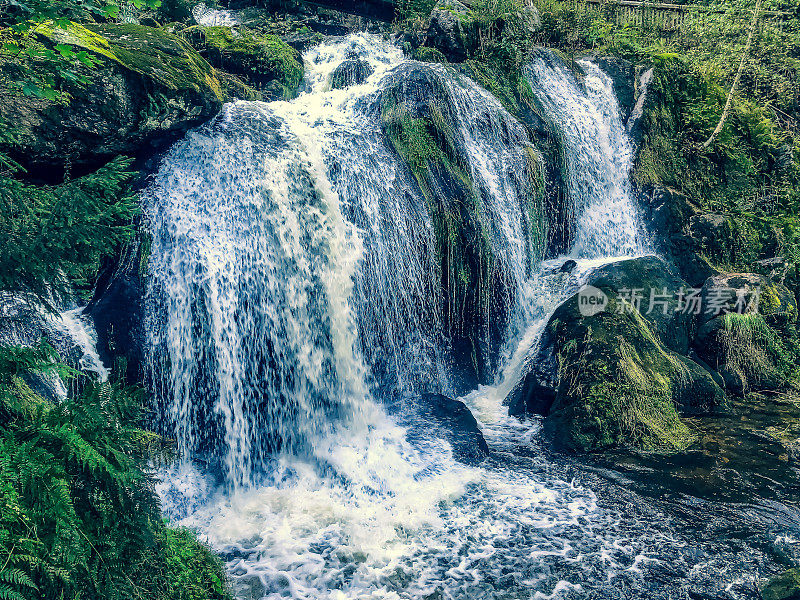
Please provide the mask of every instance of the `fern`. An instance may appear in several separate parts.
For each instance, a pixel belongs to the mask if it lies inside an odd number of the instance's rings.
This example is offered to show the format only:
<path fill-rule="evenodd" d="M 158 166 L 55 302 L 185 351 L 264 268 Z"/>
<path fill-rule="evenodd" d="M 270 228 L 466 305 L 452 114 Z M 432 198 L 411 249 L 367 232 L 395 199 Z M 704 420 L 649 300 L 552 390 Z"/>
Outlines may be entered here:
<path fill-rule="evenodd" d="M 220 562 L 187 531 L 173 532 L 164 525 L 146 466 L 153 454 L 154 436 L 138 428 L 143 400 L 141 391 L 125 387 L 119 380 L 103 384 L 87 383 L 79 395 L 54 406 L 40 398 L 31 404 L 30 398 L 36 396 L 20 378 L 27 369 L 57 368 L 49 348 L 44 345 L 37 349 L 0 348 L 0 395 L 6 407 L 0 425 L 0 600 L 100 599 L 107 600 L 223 600 L 229 598 Z"/>

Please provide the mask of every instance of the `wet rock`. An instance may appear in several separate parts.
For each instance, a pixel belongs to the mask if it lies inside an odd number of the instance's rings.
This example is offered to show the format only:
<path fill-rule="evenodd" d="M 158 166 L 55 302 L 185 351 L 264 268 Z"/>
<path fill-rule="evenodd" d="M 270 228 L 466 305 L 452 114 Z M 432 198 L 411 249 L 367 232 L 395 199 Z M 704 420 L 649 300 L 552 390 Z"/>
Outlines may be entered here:
<path fill-rule="evenodd" d="M 569 259 L 563 263 L 559 270 L 560 272 L 565 273 L 571 273 L 577 266 L 577 262 L 571 259 Z"/>
<path fill-rule="evenodd" d="M 797 300 L 792 292 L 783 285 L 758 274 L 752 273 L 726 273 L 711 277 L 704 284 L 702 290 L 703 303 L 705 307 L 701 323 L 712 318 L 722 312 L 730 311 L 761 314 L 768 323 L 781 328 L 797 321 L 798 311 Z M 724 304 L 716 305 L 724 300 Z"/>
<path fill-rule="evenodd" d="M 68 299 L 53 299 L 54 306 L 49 310 L 34 298 L 23 295 L 0 292 L 0 345 L 32 348 L 36 347 L 44 340 L 55 350 L 59 361 L 81 371 L 82 348 L 70 334 L 58 312 L 64 309 L 72 302 Z M 44 398 L 53 402 L 61 400 L 66 390 L 59 376 L 53 372 L 21 373 L 25 384 L 35 393 Z"/>
<path fill-rule="evenodd" d="M 781 574 L 771 578 L 762 586 L 760 590 L 763 600 L 800 600 L 800 568 L 794 568 L 788 570 Z"/>
<path fill-rule="evenodd" d="M 498 352 L 505 340 L 508 307 L 512 306 L 515 289 L 503 272 L 505 267 L 496 259 L 486 218 L 479 216 L 492 201 L 490 189 L 469 168 L 471 151 L 462 126 L 464 114 L 443 73 L 426 64 L 408 63 L 393 71 L 381 96 L 382 130 L 392 148 L 407 167 L 406 180 L 426 202 L 436 238 L 436 259 L 440 264 L 442 306 L 440 310 L 454 368 L 457 394 L 472 389 L 479 383 L 488 383 L 497 365 Z M 515 166 L 509 168 L 509 186 L 526 205 L 522 213 L 528 221 L 530 256 L 540 256 L 547 242 L 537 233 L 548 229 L 543 226 L 544 200 L 538 181 L 539 158 L 524 127 L 496 105 L 472 102 L 469 119 L 479 125 L 479 135 L 500 149 L 506 149 Z"/>
<path fill-rule="evenodd" d="M 303 66 L 297 51 L 275 35 L 262 35 L 241 27 L 235 29 L 225 26 L 213 26 L 193 29 L 191 33 L 191 40 L 202 56 L 217 68 L 242 77 L 245 81 L 263 93 L 266 99 L 290 99 L 296 96 L 303 79 Z"/>
<path fill-rule="evenodd" d="M 557 446 L 574 451 L 596 451 L 622 446 L 629 446 L 646 450 L 672 451 L 685 449 L 693 440 L 693 435 L 678 416 L 678 407 L 684 415 L 710 412 L 724 403 L 724 394 L 707 372 L 687 358 L 670 351 L 659 343 L 637 312 L 618 313 L 619 301 L 613 297 L 609 300 L 608 310 L 589 316 L 581 316 L 577 294 L 556 309 L 546 328 L 546 341 L 559 369 L 556 373 L 555 397 L 545 422 L 545 428 Z"/>
<path fill-rule="evenodd" d="M 594 58 L 595 63 L 611 78 L 613 84 L 613 88 L 618 101 L 623 122 L 627 121 L 634 107 L 636 91 L 636 85 L 635 68 L 633 63 L 625 59 L 612 56 L 603 56 Z"/>
<path fill-rule="evenodd" d="M 664 288 L 677 290 L 686 285 L 665 262 L 655 256 L 612 263 L 596 271 L 589 279 L 590 287 L 576 294 L 557 309 L 546 326 L 538 350 L 527 366 L 523 379 L 506 400 L 512 414 L 533 413 L 546 415 L 545 427 L 557 444 L 571 450 L 601 450 L 625 445 L 645 449 L 685 449 L 693 437 L 677 415 L 708 414 L 725 405 L 724 393 L 710 371 L 686 357 L 694 330 L 694 316 L 675 310 L 678 300 L 673 293 L 663 297 L 664 305 L 648 312 L 649 297 L 636 309 L 627 290 L 654 288 L 661 294 Z M 586 310 L 586 294 L 602 294 L 606 300 L 602 310 Z"/>
<path fill-rule="evenodd" d="M 40 39 L 46 46 L 64 42 L 87 52 L 100 63 L 93 71 L 88 86 L 64 81 L 65 90 L 71 97 L 68 103 L 32 98 L 0 88 L 0 119 L 13 125 L 16 142 L 0 148 L 25 167 L 34 179 L 59 179 L 67 166 L 87 170 L 100 166 L 117 154 L 148 154 L 214 115 L 221 108 L 223 93 L 213 68 L 185 41 L 165 31 L 133 24 L 94 24 L 84 27 L 71 23 L 67 28 L 41 26 L 37 31 Z M 0 60 L 0 72 L 12 80 L 20 66 Z M 27 66 L 35 71 L 38 67 L 35 62 Z"/>
<path fill-rule="evenodd" d="M 97 335 L 97 350 L 105 365 L 114 365 L 119 359 L 123 359 L 127 379 L 131 382 L 141 381 L 141 371 L 144 358 L 144 298 L 146 285 L 144 277 L 146 268 L 148 243 L 145 238 L 141 238 L 103 266 L 98 277 L 93 298 L 85 309 L 93 321 Z"/>
<path fill-rule="evenodd" d="M 637 305 L 633 294 L 640 296 L 637 313 L 645 320 L 645 326 L 657 336 L 659 344 L 681 355 L 687 355 L 696 330 L 696 315 L 678 310 L 678 292 L 688 286 L 662 258 L 649 256 L 610 264 L 599 269 L 587 279 L 587 284 L 603 291 L 608 298 L 617 299 L 622 292 L 631 305 Z M 556 342 L 549 327 L 545 331 L 538 351 L 528 363 L 525 375 L 506 400 L 511 415 L 534 414 L 547 415 L 555 398 L 558 382 L 555 354 Z M 711 411 L 721 403 L 719 386 L 722 382 L 720 376 L 704 363 L 698 364 L 681 356 L 675 358 L 694 376 L 697 393 L 682 395 L 675 399 L 686 415 Z"/>
<path fill-rule="evenodd" d="M 473 53 L 476 42 L 476 34 L 470 11 L 467 7 L 457 0 L 439 0 L 433 9 L 424 45 L 439 50 L 451 62 L 462 62 Z"/>
<path fill-rule="evenodd" d="M 364 83 L 368 77 L 372 74 L 373 70 L 367 61 L 360 59 L 350 59 L 344 61 L 335 69 L 331 75 L 331 88 L 336 89 L 342 89 L 350 86 Z"/>
<path fill-rule="evenodd" d="M 421 439 L 442 438 L 451 445 L 455 459 L 468 464 L 477 464 L 489 455 L 489 448 L 474 417 L 464 403 L 440 394 L 427 393 L 407 401 L 408 407 L 400 419 L 403 424 L 409 427 L 408 437 L 412 442 Z"/>
<path fill-rule="evenodd" d="M 686 230 L 686 224 L 698 211 L 683 194 L 672 189 L 660 187 L 651 187 L 643 191 L 643 206 L 645 219 L 659 251 L 675 265 L 679 273 L 691 287 L 701 287 L 707 278 L 720 272 L 707 262 L 709 261 L 702 255 L 700 244 Z"/>
<path fill-rule="evenodd" d="M 603 266 L 593 273 L 588 282 L 592 286 L 605 290 L 617 297 L 622 296 L 638 309 L 638 311 L 664 346 L 680 354 L 687 354 L 696 328 L 695 315 L 681 310 L 679 292 L 689 287 L 670 264 L 655 255 L 621 261 Z"/>

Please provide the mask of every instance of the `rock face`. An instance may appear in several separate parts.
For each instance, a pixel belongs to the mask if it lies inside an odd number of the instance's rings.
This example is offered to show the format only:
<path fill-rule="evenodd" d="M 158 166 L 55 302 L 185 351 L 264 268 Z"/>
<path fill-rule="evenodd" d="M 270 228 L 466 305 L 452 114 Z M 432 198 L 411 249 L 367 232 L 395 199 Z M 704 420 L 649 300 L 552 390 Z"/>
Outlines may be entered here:
<path fill-rule="evenodd" d="M 223 93 L 213 68 L 190 46 L 178 37 L 157 29 L 129 24 L 97 24 L 87 28 L 72 24 L 68 29 L 39 30 L 45 44 L 65 43 L 88 51 L 99 63 L 87 86 L 66 82 L 65 86 L 71 98 L 66 105 L 47 100 L 34 100 L 6 89 L 0 90 L 0 118 L 13 126 L 18 142 L 2 149 L 26 168 L 32 178 L 60 177 L 67 165 L 87 170 L 98 166 L 120 153 L 136 154 L 172 141 L 190 128 L 210 118 L 221 108 Z M 0 71 L 9 76 L 16 67 L 9 63 L 0 63 Z"/>
<path fill-rule="evenodd" d="M 469 9 L 457 0 L 439 0 L 432 11 L 430 22 L 424 45 L 438 50 L 451 62 L 462 62 L 470 56 L 476 44 L 476 36 Z"/>
<path fill-rule="evenodd" d="M 364 83 L 368 77 L 372 74 L 372 68 L 367 61 L 355 58 L 346 60 L 335 69 L 331 75 L 331 80 L 330 84 L 332 89 L 342 89 L 350 86 Z"/>
<path fill-rule="evenodd" d="M 613 83 L 614 91 L 618 101 L 621 113 L 622 121 L 626 122 L 631 114 L 635 104 L 636 94 L 636 70 L 634 64 L 628 60 L 612 56 L 604 56 L 595 58 L 596 64 L 610 77 Z"/>
<path fill-rule="evenodd" d="M 648 187 L 642 194 L 645 217 L 658 245 L 658 250 L 671 260 L 680 274 L 691 287 L 701 287 L 708 277 L 718 274 L 719 270 L 712 266 L 703 252 L 703 247 L 699 229 L 692 231 L 691 223 L 709 223 L 708 215 L 702 215 L 688 200 L 683 194 L 672 189 L 659 187 Z"/>
<path fill-rule="evenodd" d="M 547 416 L 545 427 L 557 445 L 573 451 L 596 451 L 625 445 L 650 450 L 678 450 L 687 447 L 693 437 L 678 415 L 691 415 L 711 412 L 724 404 L 724 393 L 709 372 L 686 356 L 695 326 L 693 316 L 675 312 L 675 297 L 666 302 L 666 315 L 660 307 L 648 313 L 649 297 L 635 310 L 626 289 L 656 289 L 660 293 L 686 284 L 661 260 L 653 256 L 618 262 L 601 268 L 590 279 L 589 284 L 608 299 L 605 310 L 591 314 L 582 303 L 587 291 L 578 292 L 557 309 L 546 326 L 538 351 L 531 361 L 526 375 L 507 400 L 512 414 L 535 413 Z"/>
<path fill-rule="evenodd" d="M 400 418 L 403 424 L 409 427 L 408 437 L 412 442 L 420 439 L 443 438 L 451 445 L 455 459 L 468 464 L 477 464 L 489 455 L 489 448 L 474 417 L 466 406 L 461 402 L 439 394 L 425 394 L 412 400 L 412 407 L 408 413 Z"/>
<path fill-rule="evenodd" d="M 105 365 L 114 365 L 118 358 L 124 358 L 127 379 L 132 383 L 142 381 L 142 366 L 144 358 L 144 321 L 143 306 L 146 289 L 145 272 L 147 259 L 144 250 L 148 245 L 140 238 L 137 242 L 124 250 L 113 260 L 109 261 L 100 272 L 95 288 L 94 296 L 86 308 L 86 313 L 92 318 L 97 335 L 97 350 Z"/>
<path fill-rule="evenodd" d="M 261 91 L 266 99 L 290 99 L 296 96 L 303 79 L 303 66 L 298 52 L 275 35 L 262 35 L 242 27 L 234 29 L 226 26 L 211 26 L 197 29 L 192 31 L 192 42 L 199 51 L 214 67 L 242 77 L 247 83 Z"/>

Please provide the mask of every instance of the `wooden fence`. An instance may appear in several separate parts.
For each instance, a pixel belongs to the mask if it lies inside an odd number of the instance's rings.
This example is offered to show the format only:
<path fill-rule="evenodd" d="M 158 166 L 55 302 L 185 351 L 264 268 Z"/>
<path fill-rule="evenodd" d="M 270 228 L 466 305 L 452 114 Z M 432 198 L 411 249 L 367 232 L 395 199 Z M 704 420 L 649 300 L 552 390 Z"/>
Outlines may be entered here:
<path fill-rule="evenodd" d="M 606 15 L 612 15 L 617 25 L 630 25 L 640 27 L 649 27 L 668 31 L 678 29 L 688 15 L 708 13 L 725 13 L 727 9 L 714 6 L 692 5 L 687 5 L 631 0 L 561 0 L 566 4 L 574 5 L 576 11 L 592 11 L 603 10 Z M 775 11 L 761 11 L 761 19 L 782 19 L 790 17 L 790 13 Z M 751 18 L 752 13 L 748 11 L 741 11 L 741 17 L 745 19 Z"/>

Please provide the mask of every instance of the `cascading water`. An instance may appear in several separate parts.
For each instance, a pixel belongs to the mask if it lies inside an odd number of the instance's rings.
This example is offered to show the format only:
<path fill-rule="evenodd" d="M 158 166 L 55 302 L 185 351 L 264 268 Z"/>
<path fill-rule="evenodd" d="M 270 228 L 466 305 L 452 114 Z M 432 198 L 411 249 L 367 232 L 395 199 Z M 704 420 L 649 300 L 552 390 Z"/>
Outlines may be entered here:
<path fill-rule="evenodd" d="M 481 218 L 512 293 L 507 299 L 518 336 L 498 386 L 481 388 L 464 399 L 476 412 L 497 456 L 474 468 L 458 463 L 448 443 L 434 438 L 411 444 L 372 396 L 386 381 L 405 392 L 448 390 L 450 383 L 440 315 L 440 265 L 433 257 L 437 241 L 424 199 L 380 130 L 380 92 L 410 64 L 398 50 L 371 36 L 355 35 L 307 51 L 307 91 L 291 102 L 236 102 L 172 149 L 145 198 L 153 235 L 148 303 L 150 374 L 166 430 L 177 439 L 184 463 L 163 475 L 159 487 L 168 513 L 199 529 L 224 557 L 240 598 L 552 598 L 588 583 L 612 587 L 617 578 L 636 577 L 644 545 L 620 533 L 614 513 L 598 509 L 593 493 L 560 478 L 541 460 L 517 464 L 506 448 L 529 444 L 537 425 L 513 425 L 503 413 L 501 392 L 518 369 L 545 315 L 581 277 L 542 275 L 530 239 L 531 227 L 514 180 L 531 151 L 523 130 L 486 92 L 442 66 L 425 66 L 441 83 L 455 116 L 454 128 L 481 201 Z M 634 213 L 627 190 L 627 163 L 606 156 L 616 171 L 593 170 L 577 158 L 567 160 L 572 200 L 581 218 L 574 254 L 582 259 L 580 273 L 606 255 L 638 251 Z M 624 148 L 624 131 L 606 125 L 617 118 L 609 81 L 594 70 L 591 94 L 574 85 L 558 90 L 563 73 L 534 66 L 549 116 L 575 128 L 595 101 L 608 103 L 594 113 L 598 150 L 575 135 L 563 135 L 567 155 Z M 333 68 L 354 55 L 366 59 L 373 71 L 365 82 L 340 91 L 328 87 Z M 203 478 L 202 459 L 219 455 L 226 487 Z M 569 95 L 567 108 L 557 110 L 546 101 L 554 93 Z M 616 236 L 614 244 L 588 247 L 602 233 Z M 630 221 L 615 218 L 624 202 L 630 203 Z"/>
<path fill-rule="evenodd" d="M 584 72 L 576 76 L 561 60 L 545 51 L 538 51 L 526 71 L 534 93 L 547 114 L 549 123 L 557 130 L 563 142 L 566 187 L 577 223 L 575 238 L 570 256 L 581 258 L 592 258 L 642 254 L 647 250 L 633 197 L 629 177 L 633 161 L 633 148 L 622 121 L 610 78 L 590 61 L 580 60 L 575 65 Z"/>

